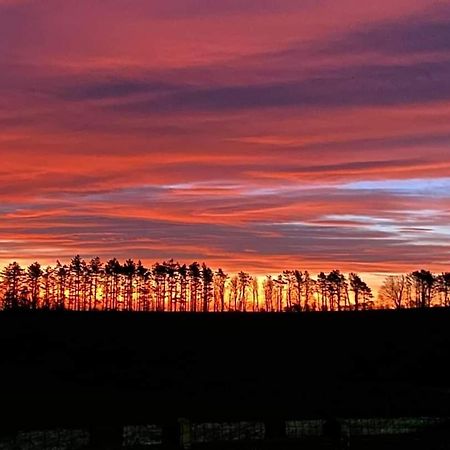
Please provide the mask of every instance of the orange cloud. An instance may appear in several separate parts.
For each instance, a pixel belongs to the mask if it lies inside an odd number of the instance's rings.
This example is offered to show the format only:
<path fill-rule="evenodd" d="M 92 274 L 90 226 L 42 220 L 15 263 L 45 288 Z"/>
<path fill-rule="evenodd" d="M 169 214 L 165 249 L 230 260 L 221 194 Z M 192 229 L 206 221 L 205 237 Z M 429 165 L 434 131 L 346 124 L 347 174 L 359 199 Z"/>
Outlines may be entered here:
<path fill-rule="evenodd" d="M 217 2 L 181 0 L 124 3 L 120 0 L 105 2 L 0 0 L 0 26 L 4 38 L 0 43 L 0 262 L 12 259 L 53 261 L 74 254 L 135 257 L 148 261 L 173 257 L 182 260 L 205 260 L 234 272 L 242 268 L 263 274 L 291 267 L 330 270 L 336 267 L 373 274 L 410 270 L 420 265 L 443 271 L 449 262 L 448 229 L 450 173 L 450 59 L 450 9 L 422 0 L 379 1 L 369 5 L 355 0 Z"/>

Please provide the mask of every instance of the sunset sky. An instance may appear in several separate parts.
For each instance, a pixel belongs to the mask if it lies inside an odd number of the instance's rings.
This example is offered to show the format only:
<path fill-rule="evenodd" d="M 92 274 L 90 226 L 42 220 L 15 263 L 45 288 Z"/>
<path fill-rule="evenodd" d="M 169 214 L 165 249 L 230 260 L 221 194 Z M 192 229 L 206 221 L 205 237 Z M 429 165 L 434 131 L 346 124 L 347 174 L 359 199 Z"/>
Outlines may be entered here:
<path fill-rule="evenodd" d="M 189 262 L 196 259 L 230 271 L 242 269 L 261 274 L 294 267 L 314 271 L 337 268 L 369 274 L 410 271 L 424 266 L 436 271 L 450 270 L 450 1 L 419 0 L 134 0 L 0 0 L 0 265 L 12 260 L 51 262 L 74 255 L 133 258 L 150 262 L 171 258 Z"/>

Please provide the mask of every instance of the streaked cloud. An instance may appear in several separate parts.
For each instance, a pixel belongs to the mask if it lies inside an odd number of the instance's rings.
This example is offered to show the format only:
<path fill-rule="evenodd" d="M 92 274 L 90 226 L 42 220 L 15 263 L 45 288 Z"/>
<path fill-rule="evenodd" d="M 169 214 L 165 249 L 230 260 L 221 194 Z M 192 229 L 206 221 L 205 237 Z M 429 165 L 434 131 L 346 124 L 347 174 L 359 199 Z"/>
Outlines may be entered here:
<path fill-rule="evenodd" d="M 375 273 L 409 270 L 423 265 L 440 271 L 449 265 L 450 161 L 450 11 L 444 3 L 421 0 L 381 1 L 369 4 L 354 0 L 289 1 L 231 1 L 177 0 L 149 2 L 99 1 L 9 1 L 0 1 L 0 194 L 0 261 L 41 259 L 48 261 L 76 254 L 143 258 L 149 260 L 169 258 L 205 260 L 233 271 L 243 267 L 263 273 L 287 267 L 354 270 Z"/>

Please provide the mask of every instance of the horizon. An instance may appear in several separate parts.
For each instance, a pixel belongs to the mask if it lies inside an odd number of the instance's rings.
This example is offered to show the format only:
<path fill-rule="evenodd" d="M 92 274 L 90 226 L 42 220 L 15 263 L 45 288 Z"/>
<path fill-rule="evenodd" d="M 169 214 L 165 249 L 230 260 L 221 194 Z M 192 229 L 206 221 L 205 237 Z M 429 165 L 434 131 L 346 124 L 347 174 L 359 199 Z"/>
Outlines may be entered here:
<path fill-rule="evenodd" d="M 136 262 L 141 261 L 144 266 L 151 268 L 156 264 L 165 262 L 172 259 L 181 265 L 185 264 L 188 265 L 193 262 L 203 263 L 215 270 L 221 269 L 231 277 L 236 276 L 241 271 L 248 273 L 251 276 L 256 278 L 260 284 L 260 293 L 262 293 L 262 282 L 267 276 L 276 277 L 286 271 L 293 271 L 295 270 L 308 271 L 314 279 L 322 272 L 326 274 L 334 270 L 338 270 L 347 277 L 352 273 L 356 273 L 366 282 L 372 290 L 375 301 L 378 301 L 378 295 L 383 282 L 387 277 L 412 273 L 417 270 L 429 270 L 436 275 L 447 272 L 445 271 L 433 271 L 426 267 L 412 267 L 404 272 L 366 272 L 348 269 L 343 271 L 338 267 L 332 267 L 324 269 L 317 268 L 313 270 L 307 267 L 300 267 L 295 265 L 295 263 L 291 263 L 272 271 L 265 271 L 257 268 L 250 270 L 244 266 L 231 271 L 225 266 L 211 264 L 206 260 L 199 259 L 185 260 L 178 261 L 173 258 L 166 260 L 160 258 L 152 261 L 129 257 L 125 257 L 118 260 L 122 265 L 128 258 Z M 36 262 L 40 264 L 42 269 L 49 267 L 54 268 L 58 261 L 63 265 L 70 266 L 71 257 L 58 258 L 53 261 L 49 260 L 42 260 L 38 258 L 27 260 L 14 259 L 12 260 L 4 260 L 0 259 L 0 272 L 10 264 L 16 262 L 25 270 L 31 265 Z M 91 259 L 97 257 L 97 255 L 91 255 L 88 257 L 78 255 L 87 262 Z M 104 264 L 109 260 L 114 258 L 114 256 L 101 258 L 101 262 Z"/>
<path fill-rule="evenodd" d="M 247 272 L 244 267 L 238 272 L 229 272 L 220 267 L 212 267 L 203 261 L 182 262 L 173 259 L 156 261 L 149 265 L 140 260 L 128 259 L 122 262 L 115 257 L 104 261 L 98 256 L 88 260 L 77 254 L 70 261 L 58 260 L 48 266 L 37 261 L 25 267 L 15 260 L 0 269 L 0 310 L 28 309 L 70 310 L 85 311 L 98 310 L 157 311 L 223 312 L 227 311 L 282 312 L 423 308 L 435 306 L 446 307 L 450 306 L 450 272 L 434 273 L 426 269 L 421 269 L 402 274 L 386 274 L 374 285 L 371 275 L 353 272 L 344 272 L 337 268 L 329 271 L 312 272 L 307 269 L 285 267 L 277 272 L 262 274 Z"/>

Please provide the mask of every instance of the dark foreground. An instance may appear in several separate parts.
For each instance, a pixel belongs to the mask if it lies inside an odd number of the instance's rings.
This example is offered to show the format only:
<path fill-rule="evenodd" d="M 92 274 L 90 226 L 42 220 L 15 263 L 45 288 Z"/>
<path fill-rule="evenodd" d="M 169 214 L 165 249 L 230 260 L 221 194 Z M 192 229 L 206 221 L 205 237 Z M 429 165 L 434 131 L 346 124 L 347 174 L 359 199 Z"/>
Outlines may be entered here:
<path fill-rule="evenodd" d="M 450 311 L 439 309 L 419 310 L 292 314 L 178 314 L 38 312 L 0 313 L 0 337 L 1 341 L 0 386 L 2 417 L 0 425 L 3 435 L 17 435 L 17 430 L 76 429 L 90 430 L 90 443 L 99 449 L 106 436 L 121 435 L 124 425 L 157 424 L 162 430 L 164 442 L 178 441 L 176 425 L 181 417 L 191 424 L 252 421 L 264 424 L 264 440 L 245 444 L 245 439 L 221 444 L 196 443 L 198 448 L 290 448 L 297 440 L 286 440 L 285 423 L 290 420 L 323 420 L 333 418 L 437 418 L 440 424 L 417 432 L 395 437 L 394 441 L 411 439 L 415 442 L 423 441 L 424 432 L 439 437 L 436 444 L 443 445 L 448 434 L 446 419 L 450 416 Z M 378 439 L 361 436 L 353 441 L 352 448 L 391 448 L 387 442 L 377 447 L 369 446 Z M 327 439 L 302 437 L 305 448 L 333 448 Z"/>

